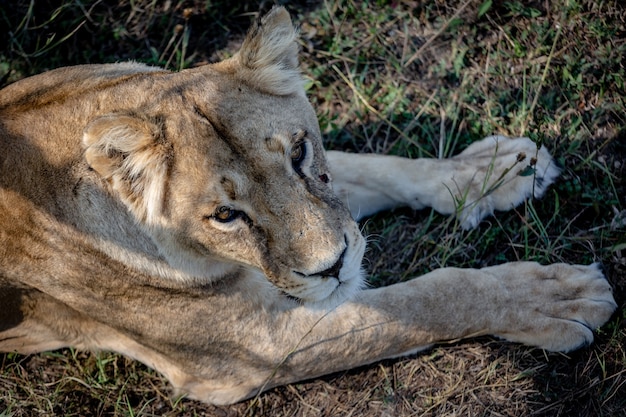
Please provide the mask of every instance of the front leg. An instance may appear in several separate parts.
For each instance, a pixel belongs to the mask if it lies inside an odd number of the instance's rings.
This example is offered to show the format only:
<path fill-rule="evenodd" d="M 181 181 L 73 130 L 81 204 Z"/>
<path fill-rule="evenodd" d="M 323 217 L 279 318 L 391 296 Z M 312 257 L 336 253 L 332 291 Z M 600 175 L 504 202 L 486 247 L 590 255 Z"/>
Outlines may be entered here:
<path fill-rule="evenodd" d="M 567 352 L 590 344 L 593 340 L 593 331 L 607 321 L 617 307 L 612 295 L 611 287 L 597 266 L 555 264 L 544 266 L 534 262 L 513 262 L 479 269 L 442 268 L 409 281 L 363 292 L 356 300 L 341 305 L 317 323 L 302 328 L 311 331 L 302 340 L 288 362 L 289 366 L 310 366 L 311 358 L 319 358 L 316 373 L 327 373 L 417 351 L 434 343 L 483 335 L 494 335 L 504 339 L 553 351 Z M 304 308 L 289 319 L 293 325 L 300 320 L 299 314 L 312 314 Z M 299 377 L 295 372 L 290 378 Z"/>
<path fill-rule="evenodd" d="M 529 138 L 512 139 L 500 136 L 493 136 L 474 143 L 457 156 L 442 160 L 423 158 L 413 160 L 394 156 L 367 154 L 351 154 L 334 151 L 327 152 L 336 193 L 346 202 L 356 220 L 380 211 L 406 205 L 416 209 L 430 207 L 443 214 L 453 214 L 458 216 L 462 226 L 467 229 L 475 227 L 484 218 L 492 214 L 494 210 L 509 210 L 531 196 L 540 197 L 559 174 L 559 170 L 548 151 L 543 147 L 539 149 Z"/>
<path fill-rule="evenodd" d="M 596 266 L 573 266 L 562 264 L 543 266 L 533 262 L 517 262 L 479 269 L 443 268 L 409 281 L 381 288 L 363 291 L 356 299 L 329 311 L 304 305 L 289 307 L 276 299 L 272 309 L 247 311 L 245 303 L 238 304 L 248 321 L 235 328 L 227 327 L 219 344 L 227 348 L 233 346 L 246 347 L 235 351 L 228 350 L 228 366 L 223 370 L 224 358 L 198 352 L 191 359 L 194 364 L 205 364 L 199 374 L 180 379 L 177 388 L 197 399 L 222 404 L 241 400 L 265 389 L 416 352 L 434 343 L 488 334 L 554 351 L 569 351 L 591 343 L 594 329 L 606 322 L 616 307 L 610 286 Z M 202 329 L 186 327 L 182 339 L 188 333 L 203 334 Z M 201 320 L 207 326 L 219 326 L 219 322 Z"/>

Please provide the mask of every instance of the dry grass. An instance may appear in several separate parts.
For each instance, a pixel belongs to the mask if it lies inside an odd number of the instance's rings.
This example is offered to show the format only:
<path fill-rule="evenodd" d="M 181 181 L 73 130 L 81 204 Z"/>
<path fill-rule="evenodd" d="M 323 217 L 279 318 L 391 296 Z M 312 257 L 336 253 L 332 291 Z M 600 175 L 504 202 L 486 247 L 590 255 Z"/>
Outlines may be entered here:
<path fill-rule="evenodd" d="M 385 1 L 365 2 L 328 0 L 323 2 L 303 1 L 288 5 L 301 25 L 304 72 L 310 77 L 309 94 L 316 108 L 328 147 L 364 152 L 441 157 L 458 153 L 468 143 L 489 134 L 526 135 L 550 148 L 566 168 L 561 179 L 543 200 L 532 202 L 481 225 L 477 231 L 461 232 L 454 221 L 427 211 L 401 210 L 369 219 L 363 226 L 371 241 L 367 264 L 375 286 L 396 282 L 444 265 L 473 267 L 520 259 L 577 262 L 603 261 L 621 306 L 626 288 L 626 107 L 625 100 L 626 10 L 620 1 L 557 0 L 535 1 Z M 623 307 L 598 334 L 595 345 L 567 356 L 485 339 L 438 347 L 415 357 L 383 363 L 269 391 L 252 402 L 217 408 L 169 396 L 167 384 L 160 376 L 137 363 L 110 353 L 85 353 L 68 350 L 29 356 L 7 354 L 0 357 L 0 416 L 64 415 L 193 416 L 273 415 L 278 416 L 622 416 L 626 409 L 626 315 Z M 155 2 L 145 0 L 84 2 L 65 0 L 56 15 L 52 2 L 37 3 L 29 12 L 27 2 L 0 9 L 3 25 L 12 31 L 0 33 L 0 76 L 5 83 L 54 67 L 87 62 L 108 62 L 131 58 L 176 69 L 229 56 L 235 49 L 259 3 L 215 1 L 208 8 L 200 0 Z"/>

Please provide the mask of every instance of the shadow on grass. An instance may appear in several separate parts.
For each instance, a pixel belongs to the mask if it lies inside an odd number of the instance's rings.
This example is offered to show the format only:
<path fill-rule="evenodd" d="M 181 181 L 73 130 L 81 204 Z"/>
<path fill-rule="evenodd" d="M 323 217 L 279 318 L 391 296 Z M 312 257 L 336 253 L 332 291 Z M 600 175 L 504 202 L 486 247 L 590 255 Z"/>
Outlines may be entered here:
<path fill-rule="evenodd" d="M 256 14 L 270 9 L 274 3 L 286 5 L 290 11 L 296 13 L 305 11 L 317 6 L 320 2 L 303 0 L 294 2 L 258 0 L 233 1 L 223 0 L 208 2 L 201 0 L 155 2 L 146 0 L 130 1 L 104 0 L 92 2 L 80 2 L 72 0 L 55 1 L 51 0 L 32 2 L 28 0 L 18 0 L 8 7 L 5 1 L 0 8 L 0 21 L 4 29 L 0 33 L 0 86 L 11 81 L 61 66 L 134 60 L 171 69 L 180 69 L 193 64 L 216 61 L 220 59 L 215 53 L 225 47 L 229 41 L 241 39 Z"/>

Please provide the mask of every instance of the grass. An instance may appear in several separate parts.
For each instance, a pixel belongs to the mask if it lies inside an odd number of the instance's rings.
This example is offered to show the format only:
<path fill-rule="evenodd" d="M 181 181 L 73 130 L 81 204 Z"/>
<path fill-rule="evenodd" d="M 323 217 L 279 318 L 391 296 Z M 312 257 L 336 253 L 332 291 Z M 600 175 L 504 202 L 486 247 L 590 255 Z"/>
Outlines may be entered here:
<path fill-rule="evenodd" d="M 545 262 L 603 262 L 619 303 L 623 305 L 626 283 L 626 67 L 626 7 L 619 1 L 560 0 L 538 1 L 382 1 L 327 0 L 290 2 L 288 6 L 301 27 L 302 67 L 308 78 L 308 93 L 318 113 L 327 148 L 411 156 L 445 157 L 458 153 L 471 142 L 489 134 L 525 135 L 548 147 L 565 167 L 563 175 L 542 200 L 531 202 L 483 223 L 476 231 L 463 232 L 453 220 L 428 211 L 400 210 L 368 219 L 362 227 L 371 242 L 366 264 L 374 285 L 383 285 L 409 278 L 441 266 L 477 267 L 521 259 Z M 0 357 L 0 416 L 62 415 L 127 416 L 227 416 L 250 415 L 297 416 L 317 415 L 406 416 L 615 416 L 626 411 L 626 313 L 623 306 L 599 332 L 594 346 L 564 356 L 485 338 L 442 346 L 415 357 L 383 363 L 269 391 L 256 402 L 215 408 L 188 400 L 170 398 L 167 383 L 158 374 L 119 355 L 65 350 L 28 356 L 5 354 Z M 147 0 L 83 2 L 73 1 L 31 3 L 22 0 L 0 9 L 3 31 L 0 35 L 0 82 L 4 84 L 58 66 L 134 59 L 174 70 L 220 59 L 234 53 L 253 15 L 266 2 L 189 1 L 156 2 Z"/>

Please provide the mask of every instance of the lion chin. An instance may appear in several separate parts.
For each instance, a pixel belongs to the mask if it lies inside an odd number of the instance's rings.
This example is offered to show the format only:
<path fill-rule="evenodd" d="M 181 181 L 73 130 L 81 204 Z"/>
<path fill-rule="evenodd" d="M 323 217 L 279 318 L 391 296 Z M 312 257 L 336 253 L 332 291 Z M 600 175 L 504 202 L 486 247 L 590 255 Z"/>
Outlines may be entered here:
<path fill-rule="evenodd" d="M 294 290 L 284 291 L 286 295 L 300 303 L 306 304 L 311 307 L 322 308 L 324 309 L 333 308 L 347 300 L 354 299 L 363 288 L 364 290 L 365 282 L 362 272 L 358 271 L 357 273 L 350 276 L 340 278 L 334 277 L 324 276 L 306 277 L 309 282 L 302 290 L 298 288 Z"/>

